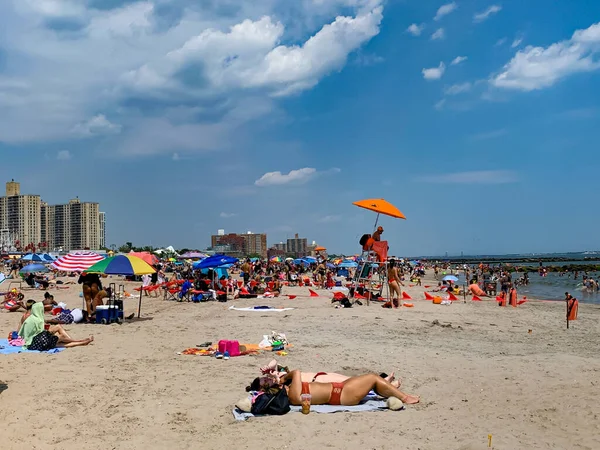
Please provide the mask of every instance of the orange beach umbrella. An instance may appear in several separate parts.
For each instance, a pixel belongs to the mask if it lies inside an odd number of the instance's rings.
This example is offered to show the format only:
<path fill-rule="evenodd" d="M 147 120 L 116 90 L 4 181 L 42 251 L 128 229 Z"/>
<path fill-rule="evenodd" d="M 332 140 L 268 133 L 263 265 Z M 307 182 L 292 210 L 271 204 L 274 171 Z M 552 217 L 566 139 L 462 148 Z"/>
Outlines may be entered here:
<path fill-rule="evenodd" d="M 396 207 L 387 201 L 383 199 L 365 199 L 367 200 L 362 200 L 352 203 L 356 206 L 376 212 L 378 214 L 382 214 L 401 219 L 406 219 L 405 215 Z"/>
<path fill-rule="evenodd" d="M 320 251 L 324 251 L 328 250 L 326 248 L 321 246 L 316 246 L 314 250 L 319 252 Z"/>

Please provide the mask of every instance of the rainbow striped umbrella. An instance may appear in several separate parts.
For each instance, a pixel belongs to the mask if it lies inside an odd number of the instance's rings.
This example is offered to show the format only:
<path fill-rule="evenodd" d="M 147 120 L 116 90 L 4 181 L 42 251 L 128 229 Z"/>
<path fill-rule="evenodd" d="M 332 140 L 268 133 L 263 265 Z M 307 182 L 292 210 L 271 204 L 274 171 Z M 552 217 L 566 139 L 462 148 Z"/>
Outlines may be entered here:
<path fill-rule="evenodd" d="M 86 272 L 91 273 L 100 273 L 110 275 L 123 275 L 127 276 L 144 275 L 155 273 L 155 269 L 138 257 L 129 255 L 117 255 L 103 260 L 95 264 L 87 269 Z M 138 309 L 138 318 L 141 316 L 142 289 L 140 289 L 140 295 Z"/>
<path fill-rule="evenodd" d="M 139 257 L 128 255 L 117 255 L 105 259 L 95 264 L 87 269 L 86 272 L 91 273 L 100 273 L 110 275 L 122 275 L 129 276 L 150 274 L 155 273 L 155 269 Z"/>
<path fill-rule="evenodd" d="M 280 262 L 282 261 L 280 257 L 276 256 L 272 257 L 270 259 L 271 262 Z"/>

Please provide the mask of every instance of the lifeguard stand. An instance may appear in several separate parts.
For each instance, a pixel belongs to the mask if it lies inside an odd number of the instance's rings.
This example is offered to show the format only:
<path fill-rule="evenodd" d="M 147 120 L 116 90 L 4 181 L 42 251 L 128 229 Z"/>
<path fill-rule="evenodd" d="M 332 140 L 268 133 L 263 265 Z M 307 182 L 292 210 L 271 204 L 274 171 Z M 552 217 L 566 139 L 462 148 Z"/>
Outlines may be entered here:
<path fill-rule="evenodd" d="M 387 241 L 376 242 L 381 245 L 385 245 L 386 251 L 386 258 L 381 258 L 372 248 L 367 250 L 363 248 L 357 268 L 352 281 L 355 295 L 358 287 L 363 287 L 368 293 L 365 298 L 368 306 L 370 303 L 370 298 L 373 293 L 378 293 L 382 296 L 385 290 L 386 298 L 390 299 L 389 287 L 387 279 L 388 268 L 387 253 Z"/>
<path fill-rule="evenodd" d="M 378 286 L 380 295 L 385 289 L 387 298 L 390 299 L 389 286 L 387 280 L 388 265 L 387 256 L 387 241 L 378 241 L 374 243 L 380 245 L 385 245 L 385 257 L 379 252 L 381 256 L 377 257 L 373 254 L 372 247 L 367 249 L 363 248 L 361 259 L 353 280 L 354 290 L 361 285 L 373 292 L 372 289 Z M 354 205 L 377 213 L 373 230 L 376 231 L 380 214 L 400 219 L 407 219 L 400 210 L 390 203 L 383 199 L 366 199 L 354 202 Z M 369 296 L 367 296 L 367 305 L 369 305 Z M 377 280 L 374 279 L 377 274 Z"/>

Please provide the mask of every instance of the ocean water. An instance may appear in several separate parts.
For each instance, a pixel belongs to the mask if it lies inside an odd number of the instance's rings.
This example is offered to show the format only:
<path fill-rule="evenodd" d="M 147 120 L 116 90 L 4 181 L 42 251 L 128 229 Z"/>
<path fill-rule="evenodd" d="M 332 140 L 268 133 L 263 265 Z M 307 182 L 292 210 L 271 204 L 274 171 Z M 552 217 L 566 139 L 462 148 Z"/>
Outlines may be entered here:
<path fill-rule="evenodd" d="M 582 303 L 591 303 L 600 304 L 600 292 L 590 294 L 582 290 L 582 276 L 580 273 L 577 280 L 573 279 L 573 274 L 569 277 L 568 275 L 560 276 L 556 273 L 549 273 L 546 277 L 542 277 L 535 273 L 529 273 L 530 284 L 526 286 L 517 286 L 518 298 L 525 296 L 533 299 L 544 300 L 564 300 L 564 293 L 568 292 L 575 297 Z M 596 280 L 600 279 L 600 272 L 587 273 L 589 278 L 590 276 Z M 464 275 L 460 273 L 459 278 L 458 285 L 466 284 Z M 513 273 L 511 276 L 514 281 L 521 277 L 523 273 Z M 498 283 L 498 289 L 500 288 Z"/>
<path fill-rule="evenodd" d="M 589 294 L 583 291 L 582 282 L 582 277 L 581 273 L 576 281 L 571 273 L 571 277 L 565 276 L 560 276 L 555 273 L 549 273 L 546 277 L 542 277 L 535 273 L 529 273 L 530 284 L 526 286 L 518 286 L 518 291 L 519 297 L 524 296 L 545 300 L 564 300 L 564 293 L 568 292 L 575 297 L 582 303 L 593 303 L 600 304 L 600 293 Z M 587 274 L 596 280 L 600 278 L 600 273 L 596 272 Z"/>

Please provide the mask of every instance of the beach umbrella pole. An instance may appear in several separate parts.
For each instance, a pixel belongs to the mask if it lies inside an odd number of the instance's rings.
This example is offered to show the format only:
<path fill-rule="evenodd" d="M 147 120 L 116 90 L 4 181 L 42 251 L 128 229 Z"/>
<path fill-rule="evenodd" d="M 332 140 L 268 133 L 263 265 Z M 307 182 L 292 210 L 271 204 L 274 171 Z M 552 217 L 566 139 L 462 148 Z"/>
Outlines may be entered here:
<path fill-rule="evenodd" d="M 374 225 L 373 232 L 375 232 L 377 228 L 378 222 L 380 215 L 380 213 L 377 213 L 376 220 Z"/>
<path fill-rule="evenodd" d="M 140 290 L 140 293 L 138 309 L 138 318 L 140 318 L 141 312 L 142 295 L 143 291 L 143 284 Z"/>

